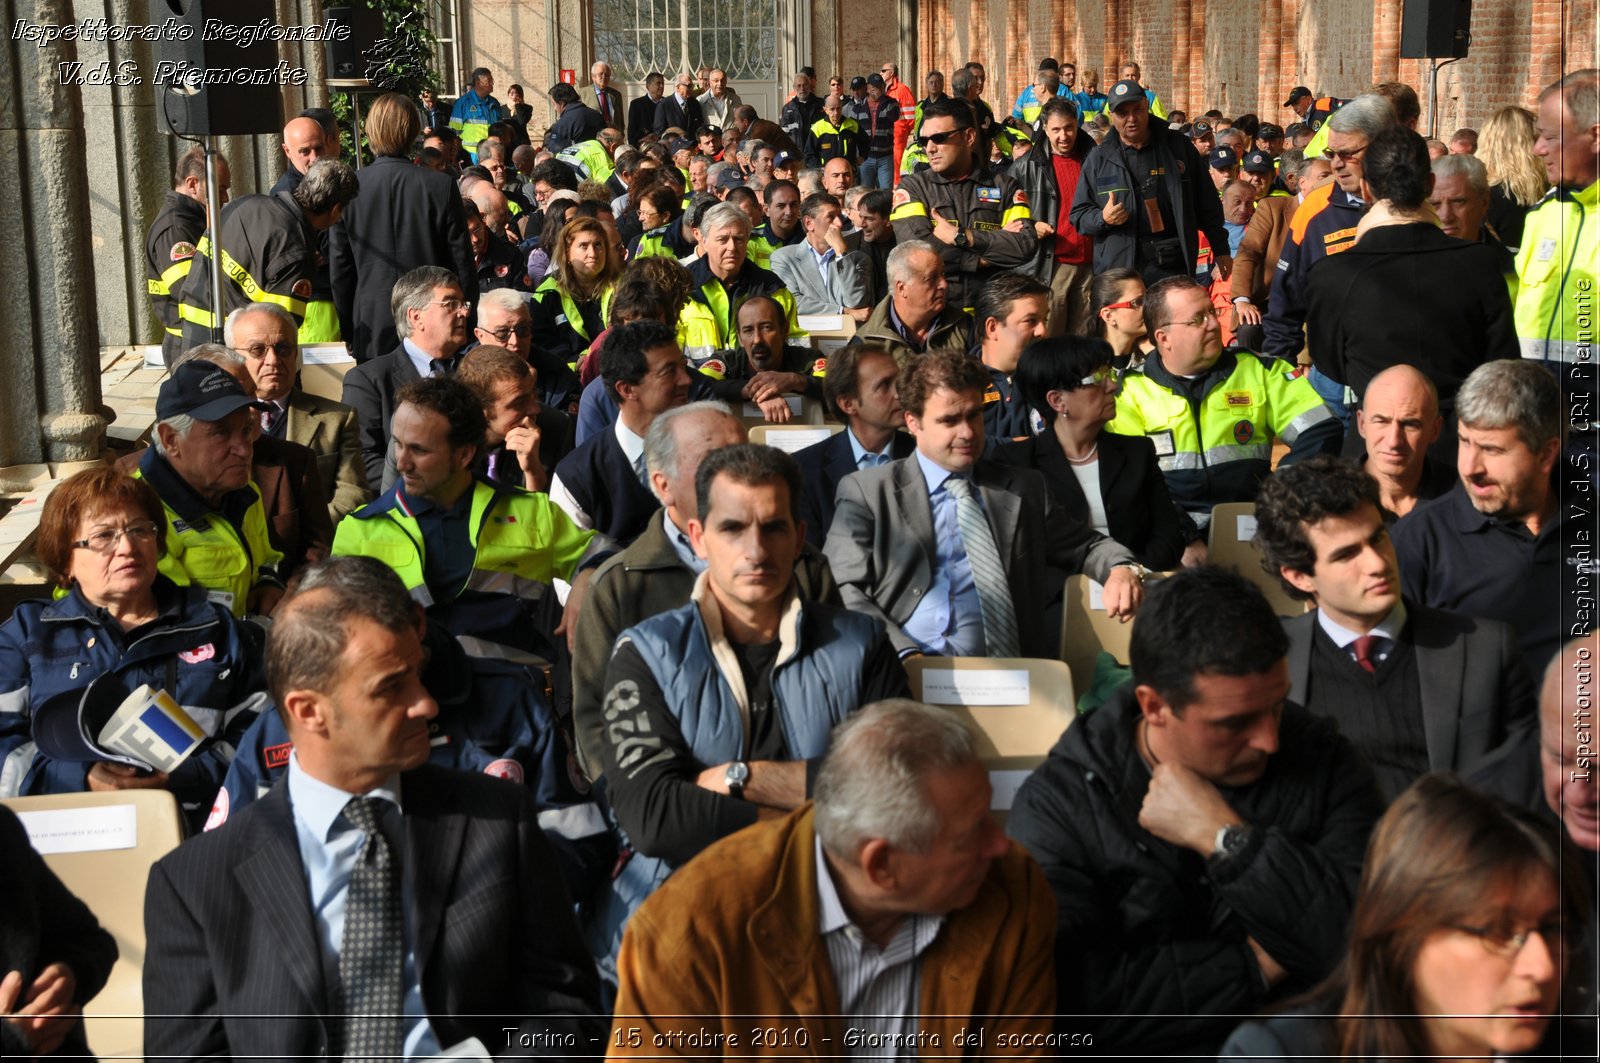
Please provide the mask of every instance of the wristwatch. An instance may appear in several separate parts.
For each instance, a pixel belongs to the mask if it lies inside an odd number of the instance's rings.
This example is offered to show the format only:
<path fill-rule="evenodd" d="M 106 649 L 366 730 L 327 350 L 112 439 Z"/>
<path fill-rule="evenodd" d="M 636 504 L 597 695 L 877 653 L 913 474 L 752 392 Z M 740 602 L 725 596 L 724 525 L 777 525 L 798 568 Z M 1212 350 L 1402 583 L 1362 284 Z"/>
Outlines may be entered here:
<path fill-rule="evenodd" d="M 970 249 L 971 242 L 966 230 L 958 228 L 958 231 L 954 239 L 954 247 L 961 249 Z"/>
<path fill-rule="evenodd" d="M 1247 824 L 1229 824 L 1220 828 L 1215 837 L 1212 856 L 1217 858 L 1226 859 L 1233 857 L 1244 851 L 1250 840 L 1252 828 Z"/>
<path fill-rule="evenodd" d="M 1142 584 L 1156 573 L 1150 568 L 1136 561 L 1119 563 L 1113 566 L 1113 569 L 1124 568 L 1130 570 L 1138 581 Z"/>
<path fill-rule="evenodd" d="M 731 796 L 742 801 L 744 797 L 744 788 L 750 776 L 750 767 L 745 761 L 734 761 L 729 764 L 725 773 L 725 783 Z"/>

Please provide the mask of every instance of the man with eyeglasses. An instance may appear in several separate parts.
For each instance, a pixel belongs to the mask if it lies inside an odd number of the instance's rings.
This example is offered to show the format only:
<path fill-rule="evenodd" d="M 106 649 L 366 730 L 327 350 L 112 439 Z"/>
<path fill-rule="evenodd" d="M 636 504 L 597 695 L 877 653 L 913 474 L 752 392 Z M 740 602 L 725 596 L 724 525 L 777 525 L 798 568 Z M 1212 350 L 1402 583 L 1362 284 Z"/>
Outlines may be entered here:
<path fill-rule="evenodd" d="M 657 103 L 652 128 L 659 138 L 668 128 L 677 128 L 687 135 L 705 124 L 703 112 L 693 88 L 692 75 L 682 71 L 675 79 L 673 94 L 664 97 Z"/>
<path fill-rule="evenodd" d="M 996 273 L 1031 263 L 1036 244 L 1028 195 L 1012 177 L 992 171 L 976 154 L 977 136 L 970 107 L 953 99 L 926 108 L 918 140 L 928 153 L 930 169 L 907 176 L 894 192 L 892 218 L 897 241 L 929 240 L 942 258 L 949 285 L 948 299 L 951 306 L 971 310 L 983 282 Z"/>
<path fill-rule="evenodd" d="M 448 375 L 454 371 L 456 358 L 467 341 L 473 303 L 465 299 L 455 272 L 435 266 L 422 266 L 402 276 L 395 286 L 391 302 L 400 344 L 389 353 L 356 366 L 344 377 L 343 402 L 357 412 L 368 487 L 380 494 L 388 489 L 397 478 L 390 450 L 390 423 L 397 405 L 396 394 L 406 384 L 432 375 Z"/>
<path fill-rule="evenodd" d="M 292 318 L 280 308 L 266 304 L 254 304 L 232 312 L 224 325 L 224 344 L 244 359 L 246 369 L 255 384 L 258 399 L 272 407 L 260 414 L 264 436 L 306 446 L 315 455 L 321 482 L 332 492 L 328 515 L 334 523 L 372 499 L 362 461 L 356 412 L 347 405 L 307 392 L 294 384 L 301 361 Z"/>
<path fill-rule="evenodd" d="M 1281 464 L 1289 464 L 1320 453 L 1338 453 L 1344 431 L 1338 419 L 1304 378 L 1278 361 L 1238 349 L 1223 349 L 1218 311 L 1206 289 L 1192 278 L 1180 276 L 1160 280 L 1145 293 L 1144 316 L 1155 349 L 1139 372 L 1126 375 L 1109 432 L 1151 438 L 1174 502 L 1189 514 L 1202 535 L 1216 503 L 1253 501 L 1261 482 L 1270 474 L 1274 441 L 1281 441 L 1291 447 Z M 1197 536 L 1185 549 L 1184 564 L 1197 564 L 1205 560 L 1205 541 Z"/>

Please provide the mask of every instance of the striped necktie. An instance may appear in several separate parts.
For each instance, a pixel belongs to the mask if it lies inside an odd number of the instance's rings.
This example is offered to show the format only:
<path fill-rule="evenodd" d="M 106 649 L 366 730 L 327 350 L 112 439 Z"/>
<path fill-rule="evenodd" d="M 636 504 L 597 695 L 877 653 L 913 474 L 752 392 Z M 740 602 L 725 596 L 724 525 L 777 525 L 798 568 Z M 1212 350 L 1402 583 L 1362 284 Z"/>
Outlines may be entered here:
<path fill-rule="evenodd" d="M 969 481 L 961 477 L 951 476 L 945 482 L 945 488 L 956 498 L 958 524 L 980 601 L 987 654 L 991 657 L 1020 657 L 1021 653 L 1014 605 L 1006 575 L 991 528 Z"/>

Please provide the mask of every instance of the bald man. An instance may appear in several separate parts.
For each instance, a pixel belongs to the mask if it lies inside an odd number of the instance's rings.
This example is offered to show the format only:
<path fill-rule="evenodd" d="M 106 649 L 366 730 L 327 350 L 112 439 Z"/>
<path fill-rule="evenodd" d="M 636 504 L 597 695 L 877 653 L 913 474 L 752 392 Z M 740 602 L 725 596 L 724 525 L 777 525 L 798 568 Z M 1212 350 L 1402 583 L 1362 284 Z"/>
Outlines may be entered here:
<path fill-rule="evenodd" d="M 1418 503 L 1448 493 L 1457 478 L 1453 468 L 1428 456 L 1429 447 L 1438 440 L 1443 428 L 1436 387 L 1430 379 L 1410 365 L 1400 364 L 1380 372 L 1369 384 L 1356 418 L 1357 431 L 1367 446 L 1359 460 L 1366 472 L 1378 482 L 1383 517 L 1387 525 L 1409 513 Z"/>
<path fill-rule="evenodd" d="M 1541 778 L 1545 803 L 1561 820 L 1571 841 L 1589 852 L 1600 852 L 1600 784 L 1596 777 L 1594 725 L 1595 721 L 1597 665 L 1600 661 L 1600 633 L 1595 632 L 1569 642 L 1547 669 L 1540 700 Z"/>
<path fill-rule="evenodd" d="M 324 129 L 314 118 L 298 117 L 289 122 L 284 128 L 282 136 L 284 153 L 288 161 L 288 169 L 271 190 L 272 195 L 293 190 L 313 164 L 324 157 L 332 157 Z"/>

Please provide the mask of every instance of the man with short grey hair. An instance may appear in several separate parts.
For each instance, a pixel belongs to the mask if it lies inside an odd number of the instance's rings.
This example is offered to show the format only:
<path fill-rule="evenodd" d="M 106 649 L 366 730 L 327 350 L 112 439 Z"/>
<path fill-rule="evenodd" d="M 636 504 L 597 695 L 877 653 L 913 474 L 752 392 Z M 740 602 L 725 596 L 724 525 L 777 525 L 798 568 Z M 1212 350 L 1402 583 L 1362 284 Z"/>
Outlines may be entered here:
<path fill-rule="evenodd" d="M 464 297 L 456 272 L 437 266 L 422 266 L 402 276 L 392 291 L 391 308 L 401 344 L 389 353 L 356 366 L 344 377 L 343 402 L 357 413 L 368 486 L 377 494 L 387 490 L 396 477 L 389 455 L 389 424 L 397 405 L 396 394 L 406 383 L 433 375 L 448 375 L 454 371 L 456 357 L 466 342 L 473 304 Z"/>
<path fill-rule="evenodd" d="M 1562 403 L 1559 383 L 1548 368 L 1530 360 L 1495 360 L 1475 368 L 1458 390 L 1455 402 L 1459 439 L 1456 462 L 1461 485 L 1442 497 L 1420 505 L 1393 526 L 1393 535 L 1406 595 L 1427 606 L 1506 621 L 1518 631 L 1529 668 L 1538 674 L 1555 654 L 1563 637 L 1592 627 L 1592 590 L 1597 573 L 1590 546 L 1563 532 L 1566 515 L 1555 480 L 1562 444 Z"/>
<path fill-rule="evenodd" d="M 1489 206 L 1489 183 L 1486 166 L 1472 154 L 1457 153 L 1433 161 L 1431 167 L 1434 178 L 1433 190 L 1428 197 L 1445 235 L 1469 242 L 1498 242 L 1484 224 Z M 1505 265 L 1507 273 L 1513 268 L 1507 251 Z"/>
<path fill-rule="evenodd" d="M 921 239 L 899 242 L 887 256 L 886 271 L 889 293 L 875 306 L 857 333 L 855 342 L 872 343 L 886 347 L 902 365 L 912 356 L 948 349 L 966 353 L 974 342 L 972 317 L 961 308 L 948 305 L 948 285 L 943 257 L 933 244 Z"/>
<path fill-rule="evenodd" d="M 783 818 L 756 825 L 710 848 L 657 891 L 632 917 L 619 958 L 617 1015 L 639 1023 L 642 1036 L 612 1048 L 612 1055 L 661 1055 L 660 1044 L 686 1044 L 685 1034 L 711 1025 L 713 1034 L 745 1030 L 741 1016 L 758 1014 L 816 1045 L 859 1042 L 865 1054 L 889 1058 L 962 1054 L 973 1029 L 981 1029 L 991 1045 L 1030 1046 L 1047 1041 L 1056 1004 L 1052 952 L 1053 898 L 1041 871 L 998 827 L 990 812 L 991 785 L 973 737 L 959 717 L 945 709 L 894 698 L 867 706 L 835 727 L 815 781 L 814 802 Z M 1011 1046 L 996 1054 L 1040 1058 L 1044 1050 Z"/>
<path fill-rule="evenodd" d="M 709 72 L 707 80 L 708 88 L 698 99 L 705 123 L 725 129 L 732 125 L 733 111 L 743 103 L 738 94 L 729 87 L 727 74 L 722 68 L 714 68 Z M 691 133 L 696 131 L 686 130 Z"/>

